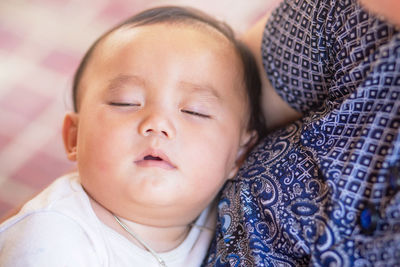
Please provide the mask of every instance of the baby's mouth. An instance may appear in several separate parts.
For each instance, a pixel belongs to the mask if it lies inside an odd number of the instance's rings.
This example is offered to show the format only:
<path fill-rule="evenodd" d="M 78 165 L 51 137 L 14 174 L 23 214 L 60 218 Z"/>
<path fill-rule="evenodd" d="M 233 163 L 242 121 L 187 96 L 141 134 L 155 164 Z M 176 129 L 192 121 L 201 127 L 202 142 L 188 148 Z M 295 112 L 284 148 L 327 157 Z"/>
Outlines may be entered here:
<path fill-rule="evenodd" d="M 162 161 L 164 160 L 159 157 L 155 156 L 148 155 L 146 156 L 145 156 L 143 160 L 151 160 Z"/>
<path fill-rule="evenodd" d="M 139 159 L 135 161 L 135 164 L 141 167 L 158 167 L 164 169 L 170 170 L 172 169 L 176 169 L 176 166 L 173 165 L 168 158 L 163 152 L 159 151 L 151 151 L 150 153 L 146 153 L 146 155 L 142 157 L 139 157 Z"/>

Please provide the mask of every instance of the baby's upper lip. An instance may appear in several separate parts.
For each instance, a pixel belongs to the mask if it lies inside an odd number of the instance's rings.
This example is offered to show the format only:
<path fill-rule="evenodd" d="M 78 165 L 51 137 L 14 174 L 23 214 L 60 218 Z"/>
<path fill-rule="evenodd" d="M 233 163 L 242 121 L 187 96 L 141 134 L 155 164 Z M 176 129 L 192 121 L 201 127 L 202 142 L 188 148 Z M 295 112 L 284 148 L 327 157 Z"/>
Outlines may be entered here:
<path fill-rule="evenodd" d="M 176 167 L 169 158 L 162 150 L 156 149 L 148 149 L 138 157 L 135 161 L 136 162 L 138 162 L 146 160 L 156 160 L 163 161 L 170 165 L 172 166 L 170 167 L 176 168 Z"/>

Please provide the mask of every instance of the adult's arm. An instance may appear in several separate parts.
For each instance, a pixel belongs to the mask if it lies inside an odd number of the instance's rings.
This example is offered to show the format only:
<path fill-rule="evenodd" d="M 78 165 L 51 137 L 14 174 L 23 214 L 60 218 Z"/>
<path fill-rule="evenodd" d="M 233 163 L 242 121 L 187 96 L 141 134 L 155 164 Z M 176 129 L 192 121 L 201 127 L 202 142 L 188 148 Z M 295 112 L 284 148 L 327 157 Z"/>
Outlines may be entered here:
<path fill-rule="evenodd" d="M 263 111 L 266 121 L 268 129 L 272 129 L 277 128 L 297 119 L 301 117 L 301 113 L 292 108 L 291 106 L 280 97 L 270 83 L 263 67 L 261 49 L 263 33 L 268 19 L 271 13 L 271 10 L 244 34 L 241 39 L 246 43 L 256 58 L 260 73 L 263 87 L 262 102 Z M 360 3 L 368 10 L 372 13 L 379 15 L 384 19 L 396 25 L 400 26 L 400 16 L 398 11 L 400 8 L 400 0 L 384 0 L 380 1 L 372 0 L 359 0 Z M 272 6 L 277 5 L 284 0 L 273 0 Z"/>
<path fill-rule="evenodd" d="M 264 29 L 271 12 L 267 12 L 267 14 L 252 26 L 241 38 L 247 45 L 252 52 L 256 59 L 258 67 L 260 72 L 262 84 L 262 105 L 263 111 L 266 121 L 267 127 L 269 130 L 278 128 L 301 117 L 301 113 L 292 108 L 291 106 L 280 97 L 270 83 L 264 69 L 262 61 L 261 46 Z M 282 0 L 275 0 L 276 4 Z"/>

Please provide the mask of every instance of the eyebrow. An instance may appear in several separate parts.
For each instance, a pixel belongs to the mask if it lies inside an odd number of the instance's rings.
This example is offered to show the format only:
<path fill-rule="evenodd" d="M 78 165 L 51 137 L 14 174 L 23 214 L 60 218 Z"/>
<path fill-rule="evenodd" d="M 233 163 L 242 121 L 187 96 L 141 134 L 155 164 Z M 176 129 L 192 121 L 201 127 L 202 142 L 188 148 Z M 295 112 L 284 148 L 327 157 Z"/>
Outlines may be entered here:
<path fill-rule="evenodd" d="M 210 85 L 202 85 L 190 82 L 182 81 L 180 83 L 183 88 L 187 88 L 195 92 L 205 93 L 219 100 L 221 99 L 221 97 L 217 90 L 212 86 Z"/>
<path fill-rule="evenodd" d="M 128 83 L 135 83 L 141 86 L 146 87 L 147 81 L 140 76 L 129 74 L 119 74 L 117 77 L 110 79 L 107 87 L 109 92 L 112 93 L 116 91 L 124 85 Z M 217 90 L 213 86 L 209 85 L 203 85 L 190 82 L 186 81 L 182 81 L 178 84 L 183 88 L 187 90 L 190 90 L 194 92 L 205 93 L 219 100 L 221 99 L 221 97 Z"/>
<path fill-rule="evenodd" d="M 112 79 L 110 79 L 107 87 L 111 93 L 112 92 L 117 91 L 120 87 L 128 83 L 134 83 L 145 86 L 144 85 L 146 84 L 146 81 L 140 77 L 136 75 L 121 74 L 116 77 Z"/>

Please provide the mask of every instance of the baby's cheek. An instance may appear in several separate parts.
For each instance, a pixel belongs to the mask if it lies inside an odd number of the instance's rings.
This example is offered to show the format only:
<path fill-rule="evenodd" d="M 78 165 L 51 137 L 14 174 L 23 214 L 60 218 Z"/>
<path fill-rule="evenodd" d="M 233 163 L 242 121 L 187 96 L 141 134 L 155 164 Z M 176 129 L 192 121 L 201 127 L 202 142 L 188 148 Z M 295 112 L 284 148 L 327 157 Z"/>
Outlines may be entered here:
<path fill-rule="evenodd" d="M 236 144 L 232 140 L 233 138 L 226 133 L 221 133 L 218 135 L 222 138 L 212 138 L 208 140 L 208 144 L 207 151 L 202 155 L 210 155 L 207 162 L 208 168 L 214 172 L 218 175 L 216 178 L 223 178 L 228 173 L 234 162 L 235 156 L 234 150 L 236 152 Z"/>
<path fill-rule="evenodd" d="M 114 138 L 112 133 L 104 129 L 93 127 L 86 132 L 84 138 L 81 138 L 80 142 L 78 149 L 78 163 L 81 165 L 86 165 L 88 169 L 90 167 L 104 171 L 110 163 L 109 164 L 110 159 L 114 158 L 116 146 L 115 142 L 112 141 L 119 139 Z"/>

